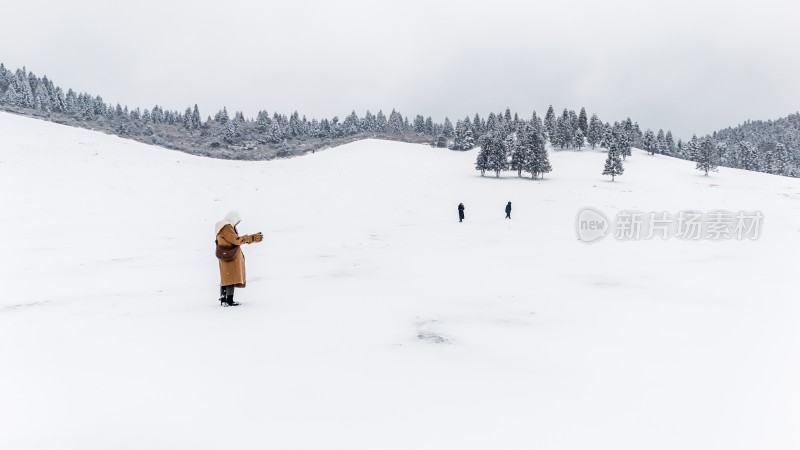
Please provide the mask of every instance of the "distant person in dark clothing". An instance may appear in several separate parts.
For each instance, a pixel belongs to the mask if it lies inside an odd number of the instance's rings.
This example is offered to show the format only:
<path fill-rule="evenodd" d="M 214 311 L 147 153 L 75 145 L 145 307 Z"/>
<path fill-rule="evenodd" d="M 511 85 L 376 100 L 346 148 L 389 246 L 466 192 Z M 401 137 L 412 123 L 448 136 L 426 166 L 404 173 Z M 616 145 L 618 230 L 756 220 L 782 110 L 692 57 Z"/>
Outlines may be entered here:
<path fill-rule="evenodd" d="M 461 222 L 463 221 L 465 217 L 464 212 L 465 208 L 462 202 L 458 206 L 459 218 L 459 222 Z"/>
<path fill-rule="evenodd" d="M 510 214 L 512 209 L 511 202 L 509 201 L 505 208 L 506 216 L 505 218 L 509 219 L 511 218 Z"/>

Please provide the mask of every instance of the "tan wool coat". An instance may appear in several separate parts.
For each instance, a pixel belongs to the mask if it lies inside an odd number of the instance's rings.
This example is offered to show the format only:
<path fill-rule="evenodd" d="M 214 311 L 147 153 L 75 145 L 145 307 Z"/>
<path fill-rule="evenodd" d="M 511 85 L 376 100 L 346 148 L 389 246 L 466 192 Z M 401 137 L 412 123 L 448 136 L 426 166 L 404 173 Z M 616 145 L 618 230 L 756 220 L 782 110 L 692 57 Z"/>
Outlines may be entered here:
<path fill-rule="evenodd" d="M 229 286 L 231 285 L 242 288 L 246 287 L 246 281 L 245 260 L 241 245 L 253 243 L 253 237 L 249 235 L 240 237 L 233 226 L 230 224 L 225 224 L 218 233 L 216 237 L 216 244 L 224 246 L 229 246 L 234 245 L 239 247 L 236 257 L 231 261 L 218 260 L 220 271 L 220 286 Z"/>

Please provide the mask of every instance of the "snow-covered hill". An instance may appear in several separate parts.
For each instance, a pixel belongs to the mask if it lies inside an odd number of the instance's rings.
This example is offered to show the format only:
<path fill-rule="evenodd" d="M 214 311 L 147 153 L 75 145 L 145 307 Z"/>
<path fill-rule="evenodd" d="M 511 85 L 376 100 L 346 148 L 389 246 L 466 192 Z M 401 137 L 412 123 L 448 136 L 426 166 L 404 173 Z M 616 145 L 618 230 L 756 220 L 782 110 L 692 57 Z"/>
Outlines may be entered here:
<path fill-rule="evenodd" d="M 543 180 L 481 177 L 473 170 L 475 155 L 394 142 L 362 141 L 301 158 L 266 162 L 236 162 L 204 159 L 87 131 L 0 113 L 0 221 L 4 237 L 0 303 L 0 447 L 4 449 L 581 449 L 800 449 L 800 307 L 797 302 L 796 253 L 800 243 L 800 180 L 726 169 L 705 178 L 689 162 L 635 152 L 615 183 L 601 175 L 605 153 L 588 150 L 550 153 L 554 171 Z M 589 205 L 613 217 L 618 211 L 761 210 L 765 217 L 762 237 L 758 241 L 686 242 L 677 239 L 624 242 L 609 238 L 591 246 L 577 241 L 574 222 L 579 209 Z M 238 308 L 219 307 L 213 226 L 231 208 L 242 213 L 241 233 L 265 232 L 264 243 L 246 247 L 249 286 L 237 292 Z M 467 221 L 458 224 L 456 205 L 465 203 Z M 503 207 L 513 201 L 513 220 L 504 220 Z"/>

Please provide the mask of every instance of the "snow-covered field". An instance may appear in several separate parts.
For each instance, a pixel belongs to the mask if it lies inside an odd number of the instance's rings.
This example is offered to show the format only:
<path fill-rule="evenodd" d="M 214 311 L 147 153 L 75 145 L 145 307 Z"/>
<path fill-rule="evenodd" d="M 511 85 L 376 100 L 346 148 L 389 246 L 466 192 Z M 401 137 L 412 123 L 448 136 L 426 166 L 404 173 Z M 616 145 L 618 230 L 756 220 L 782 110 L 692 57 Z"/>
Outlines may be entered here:
<path fill-rule="evenodd" d="M 601 175 L 605 153 L 588 150 L 550 153 L 554 171 L 543 180 L 482 177 L 473 170 L 475 155 L 394 142 L 363 141 L 304 157 L 271 162 L 235 162 L 204 159 L 109 136 L 2 113 L 0 117 L 0 223 L 4 235 L 0 304 L 0 449 L 488 449 L 739 450 L 800 448 L 800 323 L 796 261 L 800 240 L 800 184 L 798 180 L 725 169 L 706 178 L 688 162 L 635 152 L 616 183 Z M 573 226 L 577 211 L 591 205 L 612 216 L 622 209 L 675 212 L 688 209 L 761 210 L 766 218 L 759 241 L 687 242 L 676 240 L 578 242 Z M 213 226 L 231 208 L 241 212 L 240 233 L 264 232 L 264 243 L 245 247 L 249 286 L 236 292 L 240 308 L 219 307 Z M 467 221 L 458 224 L 456 206 L 464 201 Z M 513 220 L 503 220 L 506 201 L 514 202 Z"/>

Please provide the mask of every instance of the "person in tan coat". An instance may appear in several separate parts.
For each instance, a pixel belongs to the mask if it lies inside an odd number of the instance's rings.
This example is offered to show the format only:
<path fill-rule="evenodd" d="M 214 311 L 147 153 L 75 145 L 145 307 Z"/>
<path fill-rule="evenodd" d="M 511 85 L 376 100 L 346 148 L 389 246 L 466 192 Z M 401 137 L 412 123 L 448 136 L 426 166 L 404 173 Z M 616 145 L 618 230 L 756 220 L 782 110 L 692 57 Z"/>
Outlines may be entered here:
<path fill-rule="evenodd" d="M 245 288 L 246 284 L 245 259 L 241 247 L 244 244 L 258 243 L 264 239 L 261 232 L 251 235 L 239 236 L 236 226 L 242 221 L 237 211 L 230 211 L 224 219 L 215 225 L 217 245 L 225 247 L 238 246 L 234 260 L 228 261 L 219 259 L 220 279 L 220 304 L 226 306 L 236 306 L 240 304 L 234 301 L 234 291 L 235 287 Z"/>

